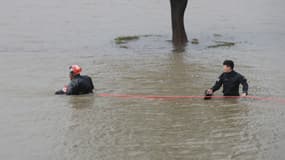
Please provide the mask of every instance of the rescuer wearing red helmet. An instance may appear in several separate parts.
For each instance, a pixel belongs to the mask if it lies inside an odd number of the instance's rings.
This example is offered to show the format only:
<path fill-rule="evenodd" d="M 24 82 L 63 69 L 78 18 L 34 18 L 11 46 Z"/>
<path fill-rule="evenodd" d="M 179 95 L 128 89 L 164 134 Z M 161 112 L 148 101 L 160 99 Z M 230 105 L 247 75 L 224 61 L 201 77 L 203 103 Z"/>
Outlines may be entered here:
<path fill-rule="evenodd" d="M 82 72 L 82 68 L 78 65 L 73 65 L 69 67 L 69 77 L 71 81 L 69 84 L 62 89 L 58 91 L 55 92 L 55 94 L 59 94 L 74 95 L 86 94 L 93 93 L 94 86 L 93 85 L 92 79 L 88 76 L 83 76 L 79 74 Z"/>

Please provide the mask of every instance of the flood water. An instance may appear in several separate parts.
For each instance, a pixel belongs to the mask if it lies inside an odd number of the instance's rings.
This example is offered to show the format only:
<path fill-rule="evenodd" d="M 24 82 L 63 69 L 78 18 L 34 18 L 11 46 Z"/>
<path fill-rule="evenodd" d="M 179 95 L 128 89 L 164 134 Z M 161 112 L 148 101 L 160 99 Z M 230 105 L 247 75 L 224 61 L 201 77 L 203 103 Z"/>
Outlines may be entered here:
<path fill-rule="evenodd" d="M 190 40 L 196 37 L 201 43 L 197 45 L 190 44 L 183 50 L 176 50 L 170 42 L 171 34 L 169 2 L 164 0 L 145 0 L 141 1 L 119 0 L 9 0 L 0 4 L 0 91 L 0 158 L 4 160 L 49 160 L 53 159 L 80 160 L 127 160 L 172 159 L 226 160 L 230 159 L 239 160 L 281 160 L 285 155 L 285 108 L 284 104 L 270 101 L 218 99 L 207 101 L 200 99 L 174 99 L 170 100 L 152 99 L 132 99 L 108 97 L 100 97 L 95 95 L 79 96 L 55 96 L 54 92 L 68 82 L 68 66 L 72 64 L 81 64 L 85 74 L 89 74 L 94 80 L 96 93 L 155 95 L 202 95 L 206 88 L 211 87 L 221 72 L 221 64 L 226 58 L 236 61 L 236 70 L 247 77 L 250 87 L 250 95 L 262 97 L 274 97 L 285 98 L 285 73 L 284 69 L 285 31 L 285 2 L 281 0 L 193 0 L 189 2 L 185 17 L 186 29 Z M 122 48 L 114 43 L 114 38 L 127 35 L 152 35 L 126 44 L 128 48 Z M 215 41 L 228 41 L 237 43 L 234 47 L 206 48 Z M 220 91 L 215 95 L 221 95 Z"/>

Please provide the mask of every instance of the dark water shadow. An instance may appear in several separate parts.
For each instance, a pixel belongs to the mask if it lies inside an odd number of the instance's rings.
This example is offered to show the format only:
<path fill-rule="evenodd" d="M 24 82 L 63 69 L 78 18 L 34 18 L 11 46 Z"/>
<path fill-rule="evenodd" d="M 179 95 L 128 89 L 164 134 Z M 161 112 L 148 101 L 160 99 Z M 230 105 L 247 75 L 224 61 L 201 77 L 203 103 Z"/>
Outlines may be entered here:
<path fill-rule="evenodd" d="M 181 53 L 185 52 L 188 45 L 188 43 L 183 44 L 179 44 L 178 46 L 178 44 L 174 44 L 172 43 L 173 50 L 171 51 L 174 53 Z"/>

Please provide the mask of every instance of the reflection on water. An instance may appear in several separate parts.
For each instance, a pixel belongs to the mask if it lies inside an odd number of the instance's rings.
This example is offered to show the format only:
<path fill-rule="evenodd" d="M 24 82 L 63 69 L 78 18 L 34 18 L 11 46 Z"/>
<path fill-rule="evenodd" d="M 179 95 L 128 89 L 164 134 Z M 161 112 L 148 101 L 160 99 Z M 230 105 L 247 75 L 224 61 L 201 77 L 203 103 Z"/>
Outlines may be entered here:
<path fill-rule="evenodd" d="M 173 44 L 173 53 L 179 53 L 184 52 L 186 47 L 187 47 L 187 44 L 181 45 L 177 45 Z"/>
<path fill-rule="evenodd" d="M 7 2 L 0 6 L 0 67 L 2 71 L 0 75 L 0 107 L 0 143 L 2 147 L 0 154 L 1 159 L 66 159 L 70 160 L 95 159 L 205 159 L 271 159 L 278 160 L 284 157 L 285 109 L 282 104 L 253 100 L 214 99 L 207 101 L 200 99 L 184 99 L 160 100 L 101 97 L 95 95 L 79 96 L 54 96 L 54 91 L 68 82 L 67 67 L 71 64 L 80 64 L 84 70 L 84 74 L 90 75 L 94 81 L 97 93 L 106 93 L 156 95 L 202 95 L 205 89 L 212 86 L 221 71 L 221 64 L 224 59 L 234 59 L 237 71 L 248 77 L 250 88 L 250 94 L 263 97 L 285 97 L 285 74 L 282 68 L 284 57 L 284 17 L 283 0 L 246 1 L 222 0 L 216 3 L 209 0 L 192 1 L 187 11 L 185 19 L 187 30 L 191 31 L 188 35 L 190 39 L 197 38 L 200 43 L 196 45 L 190 43 L 180 48 L 174 46 L 168 41 L 171 35 L 169 6 L 168 2 L 158 0 L 154 3 L 150 0 L 139 1 L 115 0 L 105 1 L 101 0 L 89 1 L 46 1 L 24 0 Z M 113 42 L 113 38 L 123 35 L 147 35 L 161 35 L 144 37 L 136 41 L 128 43 L 128 49 L 120 48 Z M 236 46 L 207 49 L 216 40 L 236 42 Z M 215 95 L 221 95 L 220 91 Z"/>
<path fill-rule="evenodd" d="M 92 158 L 103 159 L 123 159 L 127 158 L 136 159 L 156 159 L 165 158 L 173 159 L 177 158 L 182 159 L 189 159 L 190 154 L 193 159 L 206 159 L 210 157 L 214 159 L 221 159 L 225 157 L 238 158 L 255 158 L 257 155 L 259 142 L 255 137 L 254 133 L 249 130 L 248 107 L 242 106 L 236 101 L 223 101 L 223 106 L 217 106 L 213 104 L 205 105 L 201 105 L 201 100 L 193 101 L 163 101 L 133 100 L 124 101 L 119 99 L 101 99 L 101 105 L 95 107 L 78 110 L 76 109 L 72 112 L 71 123 L 65 135 L 66 159 L 88 159 Z M 243 146 L 242 150 L 239 146 Z"/>
<path fill-rule="evenodd" d="M 94 106 L 95 102 L 95 95 L 93 94 L 89 94 L 91 95 L 86 95 L 74 96 L 70 96 L 70 102 L 69 102 L 72 107 L 72 108 L 79 109 L 92 108 L 90 107 Z"/>

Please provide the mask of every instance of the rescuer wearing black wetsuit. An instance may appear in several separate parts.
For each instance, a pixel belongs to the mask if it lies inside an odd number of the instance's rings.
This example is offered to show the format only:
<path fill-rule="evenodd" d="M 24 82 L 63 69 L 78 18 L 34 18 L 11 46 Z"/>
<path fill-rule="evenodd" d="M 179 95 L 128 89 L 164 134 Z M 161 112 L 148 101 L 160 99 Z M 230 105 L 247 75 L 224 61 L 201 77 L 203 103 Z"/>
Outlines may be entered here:
<path fill-rule="evenodd" d="M 239 92 L 239 88 L 240 84 L 243 86 L 242 91 L 242 96 L 247 96 L 248 94 L 248 85 L 247 80 L 244 76 L 233 70 L 234 68 L 234 62 L 230 60 L 227 60 L 223 62 L 224 68 L 224 73 L 221 74 L 219 78 L 216 82 L 214 86 L 212 88 L 208 89 L 206 94 L 208 95 L 212 95 L 213 93 L 221 88 L 222 85 L 223 87 L 223 92 L 224 96 L 240 96 Z"/>
<path fill-rule="evenodd" d="M 56 92 L 55 94 L 60 94 L 73 95 L 77 95 L 93 93 L 94 86 L 93 85 L 92 79 L 88 76 L 84 76 L 80 75 L 80 74 L 82 70 L 80 66 L 76 65 L 71 65 L 69 69 L 70 69 L 70 79 L 71 81 L 68 86 L 66 86 L 62 89 Z"/>

